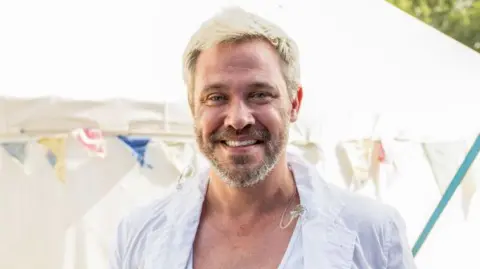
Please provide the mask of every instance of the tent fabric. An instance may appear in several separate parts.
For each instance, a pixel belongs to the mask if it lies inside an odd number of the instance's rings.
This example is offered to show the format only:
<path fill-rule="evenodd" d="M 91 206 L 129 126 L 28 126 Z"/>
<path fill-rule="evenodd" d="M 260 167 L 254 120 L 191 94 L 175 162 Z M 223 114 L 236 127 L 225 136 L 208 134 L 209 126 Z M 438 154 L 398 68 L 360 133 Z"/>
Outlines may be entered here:
<path fill-rule="evenodd" d="M 29 99 L 0 97 L 0 139 L 6 139 L 12 137 L 18 140 L 18 136 L 64 133 L 79 128 L 95 128 L 103 130 L 108 135 L 116 135 L 133 133 L 151 135 L 162 134 L 174 137 L 190 136 L 192 129 L 191 117 L 187 106 L 182 102 L 172 104 L 167 102 L 154 103 L 138 102 L 125 100 L 81 101 L 47 97 Z"/>

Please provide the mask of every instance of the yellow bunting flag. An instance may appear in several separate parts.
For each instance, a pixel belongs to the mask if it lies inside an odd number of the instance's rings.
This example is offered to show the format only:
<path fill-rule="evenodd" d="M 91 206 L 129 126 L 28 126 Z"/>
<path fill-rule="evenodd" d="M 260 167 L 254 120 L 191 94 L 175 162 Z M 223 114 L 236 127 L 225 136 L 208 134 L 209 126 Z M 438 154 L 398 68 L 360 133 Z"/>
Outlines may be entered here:
<path fill-rule="evenodd" d="M 65 168 L 66 148 L 66 139 L 63 137 L 58 137 L 54 138 L 43 138 L 38 140 L 38 143 L 44 146 L 48 149 L 47 158 L 50 164 L 54 167 L 57 178 L 64 183 L 66 174 Z"/>

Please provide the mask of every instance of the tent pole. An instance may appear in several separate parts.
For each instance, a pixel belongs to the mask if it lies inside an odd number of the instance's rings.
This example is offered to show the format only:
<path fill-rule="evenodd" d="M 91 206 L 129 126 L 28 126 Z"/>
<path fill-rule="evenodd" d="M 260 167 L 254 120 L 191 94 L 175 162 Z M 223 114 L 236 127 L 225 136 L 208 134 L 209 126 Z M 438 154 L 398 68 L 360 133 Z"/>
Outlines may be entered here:
<path fill-rule="evenodd" d="M 429 234 L 437 221 L 458 187 L 461 183 L 467 172 L 474 161 L 480 150 L 480 134 L 479 134 L 473 144 L 449 185 L 433 213 L 429 219 L 425 227 L 416 242 L 412 250 L 413 256 L 417 255 L 420 249 L 426 240 Z"/>

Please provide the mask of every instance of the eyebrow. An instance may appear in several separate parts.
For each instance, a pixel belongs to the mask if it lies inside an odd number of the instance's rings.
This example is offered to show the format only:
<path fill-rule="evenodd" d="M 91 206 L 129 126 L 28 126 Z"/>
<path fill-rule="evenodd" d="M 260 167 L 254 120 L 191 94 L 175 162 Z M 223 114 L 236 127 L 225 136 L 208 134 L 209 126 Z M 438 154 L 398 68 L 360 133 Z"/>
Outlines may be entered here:
<path fill-rule="evenodd" d="M 267 82 L 261 81 L 255 81 L 255 82 L 248 84 L 247 87 L 250 90 L 264 89 L 269 90 L 279 90 L 275 86 Z M 219 83 L 216 83 L 208 84 L 203 87 L 201 92 L 204 93 L 214 91 L 224 91 L 228 89 L 228 87 L 226 84 L 218 82 Z"/>
<path fill-rule="evenodd" d="M 277 90 L 277 87 L 267 82 L 259 81 L 252 83 L 247 87 L 251 90 L 262 89 L 273 90 Z"/>
<path fill-rule="evenodd" d="M 226 85 L 222 83 L 211 83 L 213 84 L 208 84 L 203 87 L 201 91 L 202 93 L 209 92 L 213 91 L 224 90 L 228 88 L 227 85 Z"/>

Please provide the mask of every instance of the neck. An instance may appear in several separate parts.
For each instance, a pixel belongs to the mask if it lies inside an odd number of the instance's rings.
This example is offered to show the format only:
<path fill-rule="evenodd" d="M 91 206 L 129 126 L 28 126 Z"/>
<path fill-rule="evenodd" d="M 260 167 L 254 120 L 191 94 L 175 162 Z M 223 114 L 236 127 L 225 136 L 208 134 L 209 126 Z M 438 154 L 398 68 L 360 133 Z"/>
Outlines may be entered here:
<path fill-rule="evenodd" d="M 211 179 L 207 190 L 206 201 L 210 212 L 214 212 L 229 217 L 236 217 L 249 216 L 254 217 L 263 213 L 272 211 L 279 208 L 284 208 L 285 206 L 295 193 L 296 187 L 292 173 L 290 172 L 285 156 L 279 160 L 276 166 L 266 178 L 253 186 L 244 188 L 236 187 L 231 187 L 224 183 L 215 173 L 211 172 L 210 177 Z"/>

